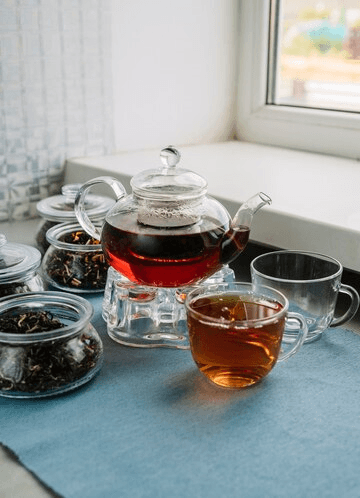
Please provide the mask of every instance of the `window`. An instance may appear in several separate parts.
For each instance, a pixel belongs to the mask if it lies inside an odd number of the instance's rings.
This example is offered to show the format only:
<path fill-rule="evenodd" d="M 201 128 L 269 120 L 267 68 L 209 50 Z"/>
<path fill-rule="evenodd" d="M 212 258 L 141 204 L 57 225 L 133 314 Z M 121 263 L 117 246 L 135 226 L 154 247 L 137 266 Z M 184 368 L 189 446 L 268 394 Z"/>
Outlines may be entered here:
<path fill-rule="evenodd" d="M 305 0 L 240 0 L 240 43 L 237 133 L 239 139 L 347 157 L 360 159 L 360 52 L 360 40 L 357 36 L 360 22 L 359 2 L 330 0 L 315 5 Z"/>
<path fill-rule="evenodd" d="M 358 0 L 328 0 L 316 3 L 294 0 L 284 0 L 271 2 L 270 16 L 271 20 L 269 53 L 273 55 L 269 59 L 267 102 L 271 104 L 339 110 L 351 112 L 360 112 L 360 4 Z"/>

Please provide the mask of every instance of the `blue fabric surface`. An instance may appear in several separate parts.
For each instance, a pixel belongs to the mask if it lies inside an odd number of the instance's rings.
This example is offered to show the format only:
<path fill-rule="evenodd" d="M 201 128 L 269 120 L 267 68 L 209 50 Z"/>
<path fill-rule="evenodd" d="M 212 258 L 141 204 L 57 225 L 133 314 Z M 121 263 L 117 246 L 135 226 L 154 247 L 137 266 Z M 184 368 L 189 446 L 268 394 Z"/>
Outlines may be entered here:
<path fill-rule="evenodd" d="M 101 296 L 89 298 L 96 310 L 93 322 L 104 342 L 105 358 L 102 370 L 94 380 L 77 390 L 59 397 L 36 400 L 15 400 L 0 398 L 1 414 L 0 441 L 14 451 L 22 463 L 59 494 L 66 498 L 173 497 L 323 497 L 360 497 L 360 336 L 340 328 L 327 331 L 320 341 L 305 345 L 297 355 L 278 365 L 261 384 L 243 391 L 229 391 L 214 387 L 198 373 L 189 351 L 162 349 L 140 349 L 124 347 L 115 343 L 107 336 L 105 324 L 101 317 Z"/>

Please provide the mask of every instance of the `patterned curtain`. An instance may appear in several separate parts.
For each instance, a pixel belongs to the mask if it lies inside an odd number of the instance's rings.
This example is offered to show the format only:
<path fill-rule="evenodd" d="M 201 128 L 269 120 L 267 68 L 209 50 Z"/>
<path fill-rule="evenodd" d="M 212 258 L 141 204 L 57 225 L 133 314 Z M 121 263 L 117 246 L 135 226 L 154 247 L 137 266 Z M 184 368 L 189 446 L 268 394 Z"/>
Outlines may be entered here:
<path fill-rule="evenodd" d="M 111 89 L 111 0 L 1 0 L 0 5 L 0 221 L 31 218 L 36 215 L 36 203 L 41 199 L 59 192 L 62 182 L 66 158 L 111 153 L 113 146 L 113 127 Z"/>

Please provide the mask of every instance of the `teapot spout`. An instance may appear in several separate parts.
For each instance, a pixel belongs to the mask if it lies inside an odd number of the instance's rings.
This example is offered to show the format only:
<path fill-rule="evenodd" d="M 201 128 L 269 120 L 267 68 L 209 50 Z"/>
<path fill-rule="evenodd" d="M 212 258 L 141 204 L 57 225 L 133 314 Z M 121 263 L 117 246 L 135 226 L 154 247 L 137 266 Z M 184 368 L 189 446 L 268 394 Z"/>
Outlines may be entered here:
<path fill-rule="evenodd" d="M 231 223 L 230 229 L 226 232 L 221 245 L 221 264 L 227 264 L 235 260 L 240 253 L 244 250 L 248 242 L 252 222 L 254 214 L 263 206 L 271 204 L 271 200 L 270 197 L 262 192 L 260 192 L 249 199 L 240 207 Z"/>
<path fill-rule="evenodd" d="M 232 221 L 231 226 L 232 229 L 246 228 L 250 229 L 252 223 L 253 217 L 257 211 L 266 205 L 270 205 L 272 201 L 270 197 L 266 194 L 261 191 L 243 203 L 237 212 Z"/>

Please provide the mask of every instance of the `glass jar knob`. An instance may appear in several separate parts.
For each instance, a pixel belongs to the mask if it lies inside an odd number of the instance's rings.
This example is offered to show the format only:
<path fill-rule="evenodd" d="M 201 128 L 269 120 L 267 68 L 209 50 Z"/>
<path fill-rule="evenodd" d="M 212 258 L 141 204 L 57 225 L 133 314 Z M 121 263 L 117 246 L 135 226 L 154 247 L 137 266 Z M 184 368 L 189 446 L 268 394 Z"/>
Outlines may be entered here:
<path fill-rule="evenodd" d="M 68 202 L 70 202 L 74 203 L 77 194 L 82 185 L 81 183 L 77 183 L 73 184 L 67 184 L 61 187 L 61 194 L 65 197 Z"/>

